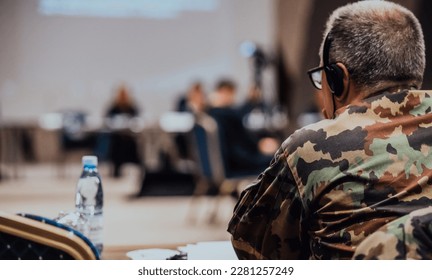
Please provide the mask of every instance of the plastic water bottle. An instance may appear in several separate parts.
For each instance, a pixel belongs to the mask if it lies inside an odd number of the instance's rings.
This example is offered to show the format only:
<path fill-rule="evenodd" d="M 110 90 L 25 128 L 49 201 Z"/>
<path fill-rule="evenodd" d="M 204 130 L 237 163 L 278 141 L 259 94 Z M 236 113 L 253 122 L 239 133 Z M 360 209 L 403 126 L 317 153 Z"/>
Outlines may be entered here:
<path fill-rule="evenodd" d="M 84 216 L 87 220 L 86 231 L 82 233 L 86 234 L 101 254 L 103 247 L 103 196 L 102 181 L 97 168 L 98 164 L 98 160 L 96 156 L 83 156 L 82 161 L 83 168 L 82 173 L 77 183 L 75 205 L 76 210 Z"/>

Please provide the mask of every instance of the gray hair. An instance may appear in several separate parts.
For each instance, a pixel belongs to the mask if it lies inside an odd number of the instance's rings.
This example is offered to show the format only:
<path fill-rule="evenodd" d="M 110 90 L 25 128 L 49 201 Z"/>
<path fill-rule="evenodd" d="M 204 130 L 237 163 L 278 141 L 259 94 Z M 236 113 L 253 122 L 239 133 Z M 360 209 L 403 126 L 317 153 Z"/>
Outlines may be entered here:
<path fill-rule="evenodd" d="M 425 66 L 425 48 L 423 34 L 419 21 L 409 10 L 397 4 L 384 1 L 361 1 L 338 8 L 332 14 L 327 22 L 324 38 L 330 33 L 332 38 L 329 54 L 329 62 L 342 62 L 347 68 L 350 74 L 350 78 L 359 89 L 371 92 L 383 89 L 390 86 L 406 84 L 420 88 L 422 83 Z M 324 39 L 320 49 L 320 54 L 322 54 Z"/>

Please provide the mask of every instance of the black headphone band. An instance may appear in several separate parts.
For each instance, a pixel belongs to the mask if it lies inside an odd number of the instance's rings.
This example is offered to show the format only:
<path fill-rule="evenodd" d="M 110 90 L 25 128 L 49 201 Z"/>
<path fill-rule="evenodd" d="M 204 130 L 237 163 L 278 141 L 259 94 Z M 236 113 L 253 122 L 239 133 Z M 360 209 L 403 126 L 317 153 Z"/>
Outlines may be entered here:
<path fill-rule="evenodd" d="M 331 37 L 330 31 L 326 36 L 324 41 L 323 50 L 323 60 L 324 66 L 326 66 L 330 64 L 330 59 L 329 55 L 331 44 L 333 40 L 332 35 Z"/>

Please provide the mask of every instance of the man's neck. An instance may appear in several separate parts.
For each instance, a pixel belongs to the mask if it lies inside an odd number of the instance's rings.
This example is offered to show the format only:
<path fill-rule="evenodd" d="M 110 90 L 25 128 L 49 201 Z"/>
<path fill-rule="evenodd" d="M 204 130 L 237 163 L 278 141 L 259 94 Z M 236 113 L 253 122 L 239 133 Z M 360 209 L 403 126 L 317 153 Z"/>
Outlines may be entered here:
<path fill-rule="evenodd" d="M 364 94 L 363 98 L 366 98 L 371 96 L 375 96 L 385 92 L 392 93 L 401 92 L 399 91 L 406 90 L 414 90 L 418 88 L 412 83 L 408 82 L 397 83 L 393 82 L 388 82 L 390 83 L 384 83 L 379 87 L 372 91 L 368 93 Z"/>
<path fill-rule="evenodd" d="M 390 93 L 394 93 L 399 92 L 403 90 L 415 90 L 416 88 L 416 87 L 404 84 L 402 85 L 398 85 L 389 87 L 379 91 L 372 95 L 378 95 L 385 92 Z"/>
<path fill-rule="evenodd" d="M 350 104 L 360 102 L 366 98 L 379 95 L 385 92 L 394 93 L 404 90 L 413 90 L 417 88 L 412 85 L 407 83 L 403 83 L 397 84 L 395 83 L 384 85 L 377 90 L 365 91 L 364 89 L 360 89 L 351 82 L 349 86 L 348 94 L 344 100 L 336 100 L 336 110 L 340 108 L 344 107 Z"/>

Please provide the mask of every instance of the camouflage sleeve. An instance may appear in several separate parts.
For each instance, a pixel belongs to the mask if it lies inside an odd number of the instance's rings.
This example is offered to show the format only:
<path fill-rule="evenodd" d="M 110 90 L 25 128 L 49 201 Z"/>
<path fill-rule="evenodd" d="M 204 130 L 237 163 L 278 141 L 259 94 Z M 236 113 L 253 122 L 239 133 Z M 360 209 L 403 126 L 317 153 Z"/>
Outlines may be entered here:
<path fill-rule="evenodd" d="M 427 207 L 412 212 L 385 225 L 362 241 L 355 251 L 353 259 L 379 259 L 386 260 L 409 259 L 432 259 L 432 207 Z"/>
<path fill-rule="evenodd" d="M 232 243 L 237 255 L 241 259 L 296 259 L 300 258 L 300 217 L 302 209 L 298 191 L 295 182 L 286 162 L 286 155 L 284 151 L 280 150 L 276 155 L 272 162 L 271 166 L 265 170 L 255 182 L 242 192 L 240 199 L 235 207 L 233 216 L 229 224 L 228 230 L 232 235 Z"/>

